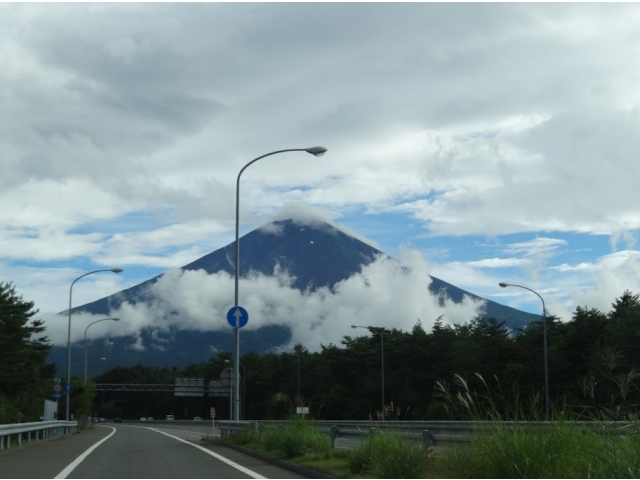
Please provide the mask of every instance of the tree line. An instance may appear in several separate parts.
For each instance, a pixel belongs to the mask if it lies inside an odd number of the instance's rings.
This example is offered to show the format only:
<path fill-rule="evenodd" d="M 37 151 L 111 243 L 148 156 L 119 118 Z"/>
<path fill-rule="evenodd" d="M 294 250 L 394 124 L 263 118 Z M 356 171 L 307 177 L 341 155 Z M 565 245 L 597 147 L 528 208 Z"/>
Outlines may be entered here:
<path fill-rule="evenodd" d="M 296 398 L 298 358 L 286 352 L 248 353 L 241 356 L 241 373 L 247 372 L 240 386 L 246 385 L 243 409 L 246 419 L 283 418 L 296 406 L 309 406 L 312 417 L 320 419 L 371 419 L 388 418 L 413 420 L 465 418 L 470 412 L 451 404 L 466 391 L 482 392 L 474 401 L 486 400 L 504 418 L 520 415 L 541 418 L 544 406 L 543 320 L 534 321 L 521 331 L 511 331 L 493 317 L 487 320 L 478 317 L 465 324 L 448 325 L 440 317 L 427 332 L 419 319 L 410 332 L 393 329 L 376 329 L 384 336 L 385 386 L 385 409 L 381 404 L 381 338 L 377 335 L 344 336 L 339 344 L 322 345 L 319 352 L 309 352 L 302 344 L 293 347 L 300 360 L 300 398 Z M 637 380 L 640 373 L 640 295 L 625 291 L 607 314 L 595 308 L 578 307 L 566 323 L 553 316 L 546 316 L 548 342 L 549 390 L 554 411 L 577 417 L 598 415 L 608 418 L 627 418 L 636 414 L 640 398 Z M 130 418 L 171 413 L 179 418 L 208 417 L 209 407 L 216 406 L 219 418 L 229 418 L 228 397 L 176 397 L 170 393 L 99 392 L 95 407 L 109 415 Z M 220 352 L 207 362 L 180 369 L 141 366 L 117 367 L 96 378 L 96 383 L 172 383 L 176 377 L 198 377 L 217 381 L 222 370 L 232 365 L 232 352 Z"/>

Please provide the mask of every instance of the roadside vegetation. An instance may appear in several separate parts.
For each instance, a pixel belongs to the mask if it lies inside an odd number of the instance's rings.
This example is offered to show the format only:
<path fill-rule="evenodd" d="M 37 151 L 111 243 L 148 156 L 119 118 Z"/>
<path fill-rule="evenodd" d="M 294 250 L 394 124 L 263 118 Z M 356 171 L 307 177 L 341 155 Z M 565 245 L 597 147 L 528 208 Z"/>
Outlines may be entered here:
<path fill-rule="evenodd" d="M 396 433 L 379 433 L 367 437 L 359 448 L 351 450 L 331 450 L 329 436 L 320 432 L 307 420 L 291 417 L 291 421 L 279 427 L 266 428 L 255 434 L 248 430 L 240 432 L 228 439 L 210 440 L 222 444 L 232 443 L 293 463 L 320 471 L 339 478 L 422 478 L 426 476 L 429 453 L 417 443 L 403 439 Z"/>
<path fill-rule="evenodd" d="M 279 428 L 270 428 L 256 434 L 246 431 L 226 440 L 269 455 L 322 471 L 340 478 L 640 478 L 640 422 L 631 418 L 625 427 L 614 425 L 604 416 L 594 417 L 589 407 L 582 407 L 583 415 L 577 415 L 578 406 L 555 405 L 551 422 L 544 422 L 538 406 L 542 399 L 524 400 L 514 389 L 504 393 L 496 376 L 491 385 L 479 373 L 473 376 L 483 390 L 473 390 L 468 379 L 456 373 L 451 383 L 442 380 L 437 382 L 435 395 L 443 402 L 444 409 L 453 417 L 478 421 L 469 443 L 441 445 L 426 449 L 416 441 L 407 440 L 397 431 L 379 431 L 364 438 L 360 446 L 354 450 L 331 451 L 328 436 L 317 431 L 310 422 L 294 417 Z M 626 383 L 622 382 L 620 391 L 611 391 L 614 396 L 625 395 Z M 390 403 L 388 409 L 397 415 L 401 412 Z M 575 420 L 589 420 L 589 428 Z M 500 422 L 511 419 L 510 424 Z"/>
<path fill-rule="evenodd" d="M 54 364 L 49 364 L 46 360 L 52 345 L 44 334 L 45 329 L 43 321 L 35 318 L 38 312 L 34 307 L 34 303 L 23 299 L 17 292 L 11 283 L 0 282 L 0 366 L 0 424 L 32 422 L 39 421 L 43 413 L 43 400 L 51 397 L 55 377 L 57 372 Z M 95 387 L 91 384 L 84 385 L 80 379 L 74 377 L 71 382 L 75 387 L 71 400 L 70 411 L 77 418 L 88 415 L 91 410 L 95 395 Z M 60 402 L 59 418 L 63 417 L 62 411 L 64 403 Z"/>
<path fill-rule="evenodd" d="M 43 411 L 43 398 L 48 398 L 51 392 L 52 382 L 55 372 L 55 365 L 45 363 L 51 346 L 46 336 L 42 335 L 45 329 L 42 321 L 34 318 L 37 313 L 32 302 L 26 301 L 16 291 L 11 283 L 0 282 L 0 366 L 0 423 L 10 423 L 38 421 Z"/>
<path fill-rule="evenodd" d="M 485 387 L 481 392 L 471 390 L 468 382 L 461 375 L 455 375 L 451 386 L 442 380 L 437 386 L 438 395 L 443 399 L 450 410 L 475 420 L 505 420 L 500 411 L 508 411 L 509 420 L 517 420 L 511 426 L 497 423 L 488 428 L 479 429 L 473 434 L 471 444 L 442 449 L 434 459 L 432 475 L 445 478 L 640 478 L 640 423 L 633 419 L 622 431 L 619 426 L 612 428 L 605 419 L 594 417 L 589 408 L 583 406 L 581 417 L 574 414 L 579 408 L 554 408 L 552 422 L 544 423 L 538 409 L 522 402 L 517 392 L 507 395 L 502 392 L 499 381 L 495 379 L 496 386 L 491 388 L 481 375 L 475 374 L 476 379 Z M 575 417 L 593 422 L 590 429 L 575 421 Z M 525 422 L 537 424 L 537 427 L 526 426 Z"/>

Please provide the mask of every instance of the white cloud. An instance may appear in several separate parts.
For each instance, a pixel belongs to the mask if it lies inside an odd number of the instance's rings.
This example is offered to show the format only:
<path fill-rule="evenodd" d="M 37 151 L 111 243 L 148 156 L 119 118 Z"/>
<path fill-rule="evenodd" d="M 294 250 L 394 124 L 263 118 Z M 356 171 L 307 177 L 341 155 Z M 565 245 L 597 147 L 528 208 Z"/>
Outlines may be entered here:
<path fill-rule="evenodd" d="M 252 330 L 270 324 L 286 325 L 292 330 L 292 343 L 300 342 L 313 351 L 319 350 L 321 344 L 338 343 L 344 335 L 352 335 L 350 324 L 363 324 L 410 330 L 418 318 L 433 319 L 443 315 L 447 323 L 463 323 L 473 318 L 482 310 L 484 302 L 474 302 L 468 299 L 459 305 L 445 299 L 444 306 L 440 306 L 438 298 L 429 293 L 428 266 L 417 252 L 406 252 L 401 262 L 382 256 L 355 275 L 335 285 L 332 289 L 322 288 L 314 292 L 302 292 L 291 287 L 292 279 L 284 272 L 276 272 L 275 276 L 254 275 L 240 281 L 240 302 L 249 312 L 250 320 L 244 330 Z M 168 332 L 176 328 L 183 330 L 215 331 L 229 329 L 225 314 L 233 305 L 233 277 L 224 272 L 209 275 L 202 270 L 186 272 L 176 269 L 168 272 L 149 288 L 155 299 L 153 303 L 132 305 L 127 302 L 108 315 L 121 318 L 121 322 L 103 322 L 110 335 L 137 335 L 142 328 L 152 328 L 157 332 Z M 73 315 L 73 325 L 86 325 L 92 316 L 84 314 Z M 80 340 L 82 333 L 77 326 L 73 331 L 72 341 Z M 62 329 L 51 329 L 60 333 L 51 336 L 59 343 Z M 54 319 L 49 318 L 48 323 L 50 327 Z M 431 327 L 428 320 L 424 328 Z"/>
<path fill-rule="evenodd" d="M 485 268 L 502 268 L 517 267 L 526 266 L 530 264 L 530 260 L 521 258 L 492 258 L 490 259 L 485 259 L 474 261 L 464 262 L 468 265 L 472 267 Z"/>

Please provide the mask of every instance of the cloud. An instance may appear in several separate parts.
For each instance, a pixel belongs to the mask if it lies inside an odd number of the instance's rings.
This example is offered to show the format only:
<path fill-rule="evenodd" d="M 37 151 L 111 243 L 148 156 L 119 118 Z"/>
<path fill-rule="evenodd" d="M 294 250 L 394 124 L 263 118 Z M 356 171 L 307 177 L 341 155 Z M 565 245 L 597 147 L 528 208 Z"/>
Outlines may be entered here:
<path fill-rule="evenodd" d="M 417 252 L 406 251 L 400 262 L 382 255 L 356 275 L 338 283 L 331 289 L 325 287 L 313 292 L 307 291 L 302 292 L 291 287 L 293 279 L 284 271 L 276 271 L 274 276 L 254 275 L 240 281 L 240 302 L 249 312 L 250 320 L 245 329 L 252 330 L 267 325 L 285 325 L 292 330 L 292 343 L 301 343 L 311 350 L 317 351 L 321 344 L 338 343 L 344 335 L 352 335 L 350 324 L 361 324 L 408 330 L 421 318 L 425 327 L 429 329 L 431 322 L 443 314 L 446 323 L 464 323 L 481 313 L 484 303 L 466 299 L 459 305 L 445 298 L 441 306 L 439 297 L 431 294 L 428 289 L 430 281 L 427 264 Z M 108 326 L 110 335 L 138 335 L 137 347 L 142 349 L 138 334 L 144 328 L 153 328 L 156 333 L 179 330 L 227 331 L 226 313 L 233 305 L 233 278 L 224 271 L 209 275 L 203 271 L 183 271 L 174 268 L 148 288 L 155 301 L 149 303 L 130 304 L 126 302 L 108 315 L 122 318 L 120 322 Z M 74 325 L 86 324 L 90 315 L 80 314 L 73 317 Z M 73 341 L 80 340 L 81 331 L 74 328 Z"/>
<path fill-rule="evenodd" d="M 502 268 L 517 267 L 526 266 L 530 264 L 530 260 L 526 259 L 518 258 L 493 258 L 489 259 L 484 259 L 475 261 L 465 262 L 468 265 L 472 267 L 485 268 Z"/>

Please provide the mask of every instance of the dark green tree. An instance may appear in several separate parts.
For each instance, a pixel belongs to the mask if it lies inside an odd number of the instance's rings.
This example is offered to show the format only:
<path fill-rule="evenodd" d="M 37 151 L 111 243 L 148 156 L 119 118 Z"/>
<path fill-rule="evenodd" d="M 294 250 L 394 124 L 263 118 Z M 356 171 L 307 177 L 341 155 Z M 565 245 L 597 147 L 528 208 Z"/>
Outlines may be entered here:
<path fill-rule="evenodd" d="M 34 308 L 34 303 L 26 301 L 16 293 L 12 283 L 0 282 L 0 366 L 0 392 L 5 417 L 0 420 L 4 422 L 16 421 L 13 415 L 19 411 L 23 413 L 23 420 L 37 420 L 42 413 L 42 401 L 50 392 L 52 379 L 55 373 L 55 365 L 45 363 L 51 346 L 46 336 L 40 336 L 45 329 L 43 321 L 32 318 L 38 313 Z"/>

